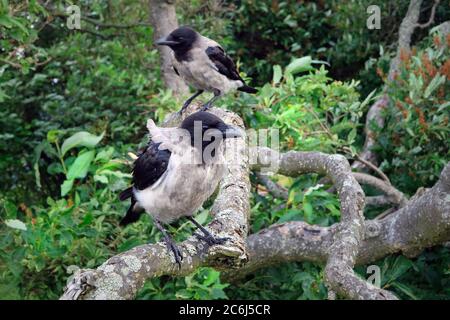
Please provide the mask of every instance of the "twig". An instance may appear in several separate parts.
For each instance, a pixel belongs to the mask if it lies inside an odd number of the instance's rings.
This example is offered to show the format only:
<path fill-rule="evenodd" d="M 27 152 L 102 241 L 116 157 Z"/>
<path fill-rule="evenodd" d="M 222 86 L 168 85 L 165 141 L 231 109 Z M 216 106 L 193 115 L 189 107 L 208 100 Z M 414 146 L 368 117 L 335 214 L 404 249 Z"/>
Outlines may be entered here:
<path fill-rule="evenodd" d="M 417 23 L 417 27 L 424 29 L 425 28 L 429 27 L 434 21 L 436 9 L 440 2 L 440 0 L 435 0 L 435 1 L 431 9 L 430 17 L 427 23 L 421 24 Z"/>
<path fill-rule="evenodd" d="M 289 195 L 288 190 L 270 179 L 267 175 L 262 174 L 258 172 L 255 172 L 255 175 L 259 181 L 260 182 L 261 182 L 274 197 L 279 198 L 286 200 L 287 200 Z"/>
<path fill-rule="evenodd" d="M 356 154 L 355 157 L 356 160 L 362 163 L 373 170 L 374 171 L 387 183 L 390 185 L 391 185 L 391 183 L 389 179 L 379 168 L 369 161 L 366 160 L 361 157 L 360 155 Z"/>
<path fill-rule="evenodd" d="M 387 196 L 392 203 L 399 205 L 401 207 L 407 203 L 407 199 L 404 194 L 390 184 L 382 180 L 368 174 L 363 173 L 353 172 L 353 175 L 357 181 L 361 184 L 366 184 L 372 186 L 381 191 Z"/>

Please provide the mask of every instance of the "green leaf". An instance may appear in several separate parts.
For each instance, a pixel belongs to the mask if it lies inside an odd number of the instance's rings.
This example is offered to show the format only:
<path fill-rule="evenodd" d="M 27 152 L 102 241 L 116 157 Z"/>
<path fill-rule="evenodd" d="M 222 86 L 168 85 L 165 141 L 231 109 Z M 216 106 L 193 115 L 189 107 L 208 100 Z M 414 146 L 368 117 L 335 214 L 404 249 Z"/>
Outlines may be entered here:
<path fill-rule="evenodd" d="M 74 180 L 72 179 L 70 180 L 65 180 L 61 186 L 61 195 L 62 197 L 69 193 L 71 190 L 73 186 Z"/>
<path fill-rule="evenodd" d="M 429 84 L 425 90 L 424 94 L 424 98 L 428 98 L 437 88 L 445 82 L 445 76 L 438 73 L 437 73 L 435 77 L 431 80 Z"/>
<path fill-rule="evenodd" d="M 69 180 L 77 178 L 84 178 L 87 174 L 90 165 L 95 155 L 95 151 L 93 150 L 84 153 L 78 156 L 68 170 L 67 177 L 68 181 Z"/>
<path fill-rule="evenodd" d="M 311 66 L 312 60 L 310 56 L 306 56 L 301 58 L 296 59 L 289 64 L 285 69 L 285 74 L 294 74 L 306 71 L 311 70 L 314 68 Z"/>
<path fill-rule="evenodd" d="M 62 155 L 64 156 L 66 152 L 75 147 L 80 146 L 91 148 L 95 147 L 102 139 L 105 133 L 104 131 L 99 137 L 88 132 L 82 131 L 76 133 L 64 141 L 61 148 Z"/>
<path fill-rule="evenodd" d="M 11 17 L 9 17 L 9 16 L 5 14 L 6 15 L 0 15 L 0 25 L 1 25 L 9 29 L 13 26 L 12 25 Z"/>
<path fill-rule="evenodd" d="M 364 108 L 371 100 L 376 91 L 376 89 L 375 89 L 370 93 L 369 94 L 362 103 L 361 102 L 360 108 Z"/>
<path fill-rule="evenodd" d="M 281 82 L 280 81 L 282 77 L 282 70 L 280 66 L 278 65 L 274 65 L 273 68 L 273 84 L 277 84 Z"/>
<path fill-rule="evenodd" d="M 18 229 L 21 230 L 26 231 L 27 229 L 26 225 L 22 221 L 15 219 L 7 219 L 6 221 L 5 219 L 5 224 L 9 227 L 14 229 Z"/>
<path fill-rule="evenodd" d="M 108 184 L 108 178 L 106 176 L 102 175 L 94 175 L 94 181 L 96 181 L 106 184 Z"/>
<path fill-rule="evenodd" d="M 96 162 L 102 160 L 102 161 L 106 161 L 110 160 L 114 152 L 114 148 L 113 147 L 109 147 L 109 148 L 102 150 L 97 154 L 94 161 Z"/>
<path fill-rule="evenodd" d="M 11 97 L 7 95 L 4 91 L 0 89 L 0 103 L 4 102 L 5 101 Z"/>
<path fill-rule="evenodd" d="M 398 256 L 395 260 L 386 277 L 387 279 L 387 283 L 391 283 L 396 280 L 408 271 L 413 265 L 412 261 L 403 256 Z"/>
<path fill-rule="evenodd" d="M 58 136 L 60 132 L 59 130 L 50 130 L 47 134 L 47 141 L 50 143 L 54 143 L 58 140 Z"/>
<path fill-rule="evenodd" d="M 311 223 L 313 218 L 313 208 L 311 204 L 311 203 L 306 200 L 307 198 L 305 197 L 303 201 L 303 207 L 305 219 L 307 222 Z"/>
<path fill-rule="evenodd" d="M 195 217 L 195 219 L 199 224 L 203 224 L 207 221 L 208 215 L 208 210 L 203 210 L 202 212 Z"/>
<path fill-rule="evenodd" d="M 410 287 L 401 283 L 397 282 L 396 282 L 391 285 L 394 287 L 395 287 L 401 291 L 406 295 L 415 300 L 419 300 L 419 298 L 413 293 L 413 289 Z"/>
<path fill-rule="evenodd" d="M 350 132 L 347 138 L 347 143 L 349 144 L 353 144 L 354 141 L 357 133 L 356 130 L 356 128 L 353 128 Z"/>

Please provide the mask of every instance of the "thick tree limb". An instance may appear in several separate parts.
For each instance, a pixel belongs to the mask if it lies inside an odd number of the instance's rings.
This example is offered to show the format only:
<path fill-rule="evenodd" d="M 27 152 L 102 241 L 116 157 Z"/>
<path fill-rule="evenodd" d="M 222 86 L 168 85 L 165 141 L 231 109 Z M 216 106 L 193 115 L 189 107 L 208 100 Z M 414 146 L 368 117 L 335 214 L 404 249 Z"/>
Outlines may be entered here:
<path fill-rule="evenodd" d="M 248 260 L 245 246 L 248 229 L 250 185 L 249 178 L 249 168 L 245 150 L 245 142 L 243 138 L 226 140 L 226 158 L 228 170 L 220 184 L 218 194 L 211 211 L 214 218 L 207 228 L 215 235 L 231 238 L 225 244 L 208 248 L 194 236 L 178 245 L 184 255 L 180 271 L 172 255 L 163 243 L 141 245 L 111 258 L 98 268 L 94 270 L 88 269 L 78 271 L 67 286 L 61 299 L 105 299 L 109 300 L 122 299 L 133 299 L 146 280 L 153 277 L 164 275 L 187 275 L 201 266 L 212 266 L 218 269 L 231 269 L 240 267 Z M 227 123 L 243 127 L 243 121 L 233 113 L 214 108 L 212 112 L 220 117 Z M 183 115 L 186 116 L 192 112 L 192 108 Z M 176 120 L 172 118 L 168 123 Z"/>
<path fill-rule="evenodd" d="M 338 193 L 341 204 L 341 221 L 337 226 L 337 230 L 328 249 L 327 261 L 325 269 L 325 280 L 331 290 L 343 296 L 353 299 L 395 299 L 394 295 L 384 290 L 377 288 L 356 276 L 352 269 L 354 265 L 360 244 L 364 234 L 364 219 L 363 215 L 364 201 L 364 194 L 360 186 L 352 174 L 350 165 L 345 157 L 341 155 L 329 155 L 318 152 L 299 152 L 292 151 L 279 155 L 278 173 L 289 176 L 296 176 L 306 173 L 314 172 L 327 175 L 332 181 Z M 274 151 L 268 148 L 258 148 L 258 162 L 253 169 L 260 169 L 269 164 L 267 159 L 275 159 Z"/>
<path fill-rule="evenodd" d="M 414 197 L 402 208 L 382 220 L 371 220 L 364 223 L 365 236 L 359 247 L 355 263 L 359 265 L 372 263 L 390 254 L 401 253 L 409 257 L 415 257 L 426 248 L 446 243 L 450 240 L 450 164 L 447 164 L 442 172 L 439 180 L 433 187 Z M 324 227 L 312 226 L 304 222 L 295 221 L 271 226 L 249 237 L 247 243 L 249 262 L 237 272 L 229 273 L 224 273 L 224 278 L 229 281 L 236 281 L 261 268 L 285 262 L 296 261 L 309 261 L 319 263 L 327 263 L 330 248 L 335 240 L 337 234 L 340 230 L 337 224 L 330 227 Z"/>

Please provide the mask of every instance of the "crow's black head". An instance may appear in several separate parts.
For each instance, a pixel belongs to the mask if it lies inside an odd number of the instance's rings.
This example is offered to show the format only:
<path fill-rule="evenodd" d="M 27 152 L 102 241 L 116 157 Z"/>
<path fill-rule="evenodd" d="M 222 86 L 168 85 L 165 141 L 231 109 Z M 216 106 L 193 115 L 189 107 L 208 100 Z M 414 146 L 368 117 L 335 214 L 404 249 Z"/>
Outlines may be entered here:
<path fill-rule="evenodd" d="M 178 55 L 183 55 L 192 48 L 193 43 L 197 40 L 198 34 L 195 30 L 187 26 L 183 26 L 178 28 L 173 31 L 166 37 L 162 38 L 155 42 L 158 45 L 164 45 L 168 46 Z"/>
<path fill-rule="evenodd" d="M 221 140 L 229 138 L 235 138 L 243 136 L 239 128 L 225 124 L 220 118 L 208 112 L 200 111 L 187 117 L 181 124 L 181 128 L 187 130 L 191 137 L 191 145 L 195 147 L 200 145 L 204 149 L 211 143 L 217 139 Z"/>

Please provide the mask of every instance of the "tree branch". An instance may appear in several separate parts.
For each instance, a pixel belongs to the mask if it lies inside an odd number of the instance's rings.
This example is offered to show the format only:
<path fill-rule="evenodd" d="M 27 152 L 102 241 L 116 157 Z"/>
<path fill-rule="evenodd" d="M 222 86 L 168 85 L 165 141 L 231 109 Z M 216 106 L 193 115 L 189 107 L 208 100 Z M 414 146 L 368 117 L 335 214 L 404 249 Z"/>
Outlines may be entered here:
<path fill-rule="evenodd" d="M 435 0 L 435 1 L 431 9 L 430 17 L 428 21 L 429 22 L 427 22 L 423 24 L 419 24 L 418 22 L 417 27 L 418 27 L 423 29 L 428 27 L 432 24 L 434 23 L 435 13 L 436 13 L 436 9 L 440 2 L 440 0 Z"/>
<path fill-rule="evenodd" d="M 415 257 L 426 248 L 446 243 L 450 240 L 450 164 L 447 164 L 441 173 L 439 181 L 430 189 L 414 197 L 402 208 L 381 220 L 373 220 L 365 221 L 364 226 L 365 234 L 363 240 L 360 244 L 356 260 L 357 265 L 369 264 L 390 254 L 401 253 L 409 257 Z M 249 256 L 249 262 L 237 272 L 227 272 L 222 274 L 225 280 L 235 282 L 261 268 L 285 262 L 300 261 L 308 261 L 318 263 L 326 263 L 330 249 L 337 234 L 340 230 L 338 224 L 327 227 L 312 226 L 304 222 L 294 221 L 281 224 L 276 224 L 248 237 L 247 244 Z"/>
<path fill-rule="evenodd" d="M 289 152 L 282 154 L 267 148 L 258 148 L 249 151 L 256 152 L 257 163 L 252 165 L 252 170 L 261 170 L 275 160 L 280 174 L 294 176 L 312 172 L 327 175 L 336 187 L 341 203 L 341 221 L 327 228 L 309 225 L 303 222 L 292 222 L 272 226 L 246 238 L 248 228 L 250 187 L 249 178 L 249 163 L 243 138 L 226 141 L 226 157 L 228 172 L 220 184 L 218 194 L 211 211 L 214 219 L 207 227 L 213 234 L 231 238 L 226 244 L 207 248 L 194 236 L 179 244 L 184 258 L 180 270 L 163 243 L 141 245 L 111 258 L 98 268 L 79 270 L 69 282 L 61 299 L 132 299 L 147 279 L 163 275 L 180 276 L 189 274 L 201 266 L 210 266 L 223 271 L 231 279 L 241 277 L 261 267 L 286 261 L 311 261 L 325 264 L 325 280 L 331 296 L 337 295 L 353 299 L 396 299 L 393 294 L 368 283 L 354 273 L 353 268 L 355 264 L 368 263 L 395 252 L 401 252 L 408 256 L 415 256 L 427 247 L 450 240 L 450 164 L 445 167 L 437 184 L 431 189 L 418 194 L 393 214 L 379 220 L 363 221 L 364 194 L 356 178 L 387 188 L 384 181 L 367 175 L 353 174 L 346 158 L 340 155 L 329 155 L 318 152 Z M 215 108 L 211 111 L 226 122 L 243 127 L 243 121 L 233 113 Z M 183 120 L 177 113 L 169 116 L 163 124 L 172 126 Z M 200 106 L 193 104 L 183 116 L 189 115 Z"/>
<path fill-rule="evenodd" d="M 260 182 L 266 187 L 270 194 L 272 194 L 274 197 L 286 200 L 288 199 L 289 194 L 288 190 L 278 184 L 270 179 L 268 176 L 263 174 L 259 172 L 255 172 L 255 175 Z"/>
<path fill-rule="evenodd" d="M 299 152 L 291 151 L 284 154 L 279 155 L 278 173 L 289 176 L 296 176 L 306 173 L 314 172 L 327 175 L 331 179 L 337 190 L 341 203 L 341 221 L 337 226 L 337 230 L 328 249 L 327 261 L 325 269 L 325 280 L 331 290 L 343 296 L 353 299 L 395 299 L 395 296 L 388 292 L 377 288 L 356 276 L 352 270 L 364 232 L 364 219 L 363 215 L 364 201 L 364 193 L 352 174 L 350 166 L 346 158 L 341 155 L 329 155 L 318 152 Z M 266 148 L 257 148 L 258 162 L 253 168 L 257 170 L 269 165 L 268 160 L 277 158 L 273 150 Z"/>
<path fill-rule="evenodd" d="M 360 184 L 365 184 L 374 187 L 385 194 L 391 203 L 397 204 L 401 207 L 405 205 L 407 201 L 407 199 L 404 194 L 391 185 L 382 180 L 367 174 L 362 173 L 352 172 L 353 175 Z"/>
<path fill-rule="evenodd" d="M 155 41 L 162 37 L 167 35 L 178 27 L 178 23 L 175 8 L 175 1 L 171 0 L 149 0 L 150 17 L 150 21 L 153 27 L 153 36 Z M 174 71 L 172 65 L 172 56 L 171 49 L 166 46 L 158 46 L 158 50 L 160 55 L 161 64 L 161 71 L 164 81 L 166 87 L 172 91 L 174 95 L 182 95 L 190 91 L 188 87 L 184 82 Z"/>

